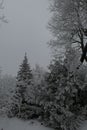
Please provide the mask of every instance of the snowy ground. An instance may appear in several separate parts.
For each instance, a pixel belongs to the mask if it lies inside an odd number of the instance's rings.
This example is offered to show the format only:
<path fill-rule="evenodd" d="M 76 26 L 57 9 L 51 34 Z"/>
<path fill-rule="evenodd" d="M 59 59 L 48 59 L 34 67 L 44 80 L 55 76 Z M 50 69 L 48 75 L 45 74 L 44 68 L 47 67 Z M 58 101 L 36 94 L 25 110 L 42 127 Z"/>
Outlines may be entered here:
<path fill-rule="evenodd" d="M 0 116 L 0 130 L 53 130 L 53 129 L 45 127 L 38 122 L 36 121 L 24 121 L 14 118 L 15 119 L 1 118 Z M 87 130 L 87 121 L 85 121 L 82 126 L 79 130 Z"/>
<path fill-rule="evenodd" d="M 42 126 L 39 122 L 35 121 L 23 121 L 15 118 L 13 119 L 4 118 L 0 118 L 0 130 L 2 130 L 3 127 L 3 130 L 53 130 L 53 129 Z"/>

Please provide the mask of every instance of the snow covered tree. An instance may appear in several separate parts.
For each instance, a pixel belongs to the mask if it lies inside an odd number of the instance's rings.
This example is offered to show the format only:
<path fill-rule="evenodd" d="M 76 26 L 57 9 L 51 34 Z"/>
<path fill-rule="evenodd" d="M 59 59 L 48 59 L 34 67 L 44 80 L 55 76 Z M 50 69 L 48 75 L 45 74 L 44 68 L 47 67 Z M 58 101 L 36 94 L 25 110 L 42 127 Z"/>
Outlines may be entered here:
<path fill-rule="evenodd" d="M 26 105 L 28 104 L 26 100 L 26 92 L 27 88 L 31 83 L 32 76 L 32 72 L 30 68 L 30 64 L 29 66 L 28 61 L 26 53 L 25 54 L 24 59 L 21 65 L 20 64 L 20 68 L 17 75 L 16 88 L 15 93 L 13 99 L 12 110 L 12 114 L 15 116 L 21 117 L 26 116 L 25 110 L 27 106 Z"/>
<path fill-rule="evenodd" d="M 55 101 L 55 96 L 59 95 L 58 94 L 58 90 L 59 91 L 58 89 L 63 89 L 61 88 L 64 87 L 66 83 L 67 75 L 68 74 L 67 71 L 66 67 L 57 60 L 56 59 L 50 64 L 49 69 L 49 73 L 47 78 L 48 86 L 47 88 L 48 94 L 50 98 L 49 100 L 56 102 Z"/>
<path fill-rule="evenodd" d="M 70 77 L 72 79 L 74 84 L 73 89 L 73 90 L 76 89 L 77 93 L 76 92 L 77 96 L 78 99 L 77 100 L 79 100 L 79 106 L 80 104 L 79 109 L 81 105 L 81 108 L 83 103 L 80 103 L 82 102 L 82 99 L 84 103 L 84 97 L 80 95 L 82 95 L 84 92 L 84 96 L 87 94 L 85 86 L 86 83 L 85 78 L 86 80 L 87 67 L 86 69 L 87 65 L 86 67 L 85 65 L 81 66 L 78 70 L 77 67 L 79 63 L 79 60 L 80 56 L 79 52 L 77 52 L 74 48 L 70 47 L 69 47 L 66 52 L 66 60 L 65 58 L 64 63 L 68 71 L 68 78 L 70 81 Z M 76 102 L 76 106 L 78 106 L 78 101 Z M 80 96 L 82 97 L 81 100 L 81 102 L 80 101 Z M 87 102 L 86 99 L 85 101 Z M 86 102 L 85 105 L 87 104 Z"/>
<path fill-rule="evenodd" d="M 45 124 L 53 127 L 57 128 L 58 124 L 55 124 L 55 121 L 54 118 L 52 122 L 51 118 L 52 120 L 52 112 L 55 111 L 56 113 L 57 109 L 57 108 L 54 107 L 57 105 L 58 105 L 58 101 L 60 101 L 56 98 L 59 96 L 59 92 L 63 89 L 63 87 L 66 82 L 67 73 L 67 69 L 58 61 L 56 59 L 50 64 L 49 69 L 49 73 L 48 71 L 46 82 L 47 80 L 47 85 L 46 89 L 47 93 L 45 97 L 44 98 L 45 102 L 43 107 L 44 111 L 44 118 Z M 57 116 L 57 113 L 56 114 Z"/>
<path fill-rule="evenodd" d="M 82 64 L 84 60 L 87 60 L 86 56 L 87 48 L 86 40 L 85 40 L 87 37 L 87 7 L 86 9 L 87 5 L 87 1 L 85 0 L 60 0 L 62 1 L 58 0 L 52 0 L 51 3 L 50 9 L 52 13 L 53 14 L 51 19 L 49 23 L 49 27 L 53 35 L 53 39 L 50 41 L 50 45 L 52 45 L 52 47 L 57 47 L 58 45 L 65 46 L 68 44 L 72 44 L 74 43 L 76 48 L 76 46 L 79 46 L 81 48 L 82 54 L 81 58 L 80 59 L 80 60 Z"/>
<path fill-rule="evenodd" d="M 33 77 L 32 84 L 33 82 L 33 87 L 32 87 L 35 93 L 34 96 L 36 97 L 35 100 L 35 104 L 40 104 L 41 97 L 42 97 L 44 93 L 45 95 L 45 89 L 47 84 L 46 83 L 46 72 L 43 68 L 38 65 L 36 65 L 34 70 L 33 71 Z"/>
<path fill-rule="evenodd" d="M 78 64 L 79 59 L 77 57 L 79 57 L 74 49 L 75 48 L 68 48 L 68 50 L 67 50 L 64 62 L 60 62 L 60 61 L 55 59 L 53 63 L 49 66 L 49 73 L 47 81 L 48 81 L 48 85 L 46 89 L 47 89 L 48 98 L 46 100 L 44 108 L 45 112 L 44 112 L 46 116 L 45 123 L 49 123 L 47 125 L 51 126 L 55 128 L 57 128 L 61 130 L 75 130 L 79 126 L 79 122 L 81 123 L 84 118 L 84 116 L 82 113 L 83 109 L 81 103 L 80 101 L 79 103 L 80 98 L 78 94 L 79 94 L 79 90 L 83 95 L 84 85 L 84 80 L 82 80 L 78 77 L 81 76 L 80 73 L 82 74 L 82 72 L 80 72 L 80 68 L 77 72 L 76 69 L 76 68 Z M 84 100 L 83 98 L 81 101 Z M 78 61 L 76 60 L 78 59 Z"/>
<path fill-rule="evenodd" d="M 36 65 L 32 72 L 33 75 L 31 87 L 30 85 L 27 90 L 27 96 L 28 94 L 27 99 L 30 104 L 31 102 L 32 110 L 32 114 L 33 112 L 32 117 L 33 118 L 38 117 L 42 117 L 42 114 L 44 110 L 43 111 L 43 107 L 45 103 L 45 98 L 47 94 L 46 87 L 47 87 L 46 76 L 46 72 L 43 68 L 38 65 Z"/>
<path fill-rule="evenodd" d="M 83 115 L 81 115 L 83 110 L 82 105 L 81 103 L 84 99 L 82 95 L 86 95 L 85 83 L 84 81 L 86 80 L 81 80 L 80 74 L 81 72 L 82 71 L 78 70 L 80 62 L 83 63 L 85 59 L 86 62 L 87 60 L 87 55 L 86 57 L 87 49 L 87 24 L 87 1 L 85 0 L 56 0 L 52 0 L 51 3 L 50 9 L 52 13 L 52 17 L 49 23 L 49 28 L 52 33 L 53 37 L 53 38 L 49 43 L 52 47 L 53 49 L 57 50 L 57 47 L 59 47 L 59 45 L 65 49 L 63 53 L 62 51 L 61 54 L 66 52 L 65 57 L 64 63 L 61 65 L 64 65 L 68 73 L 66 77 L 61 77 L 62 80 L 59 80 L 60 82 L 56 82 L 58 83 L 56 87 L 55 80 L 54 83 L 52 85 L 55 91 L 54 90 L 54 94 L 50 97 L 55 97 L 51 99 L 54 99 L 55 103 L 50 101 L 48 107 L 45 109 L 50 108 L 50 115 L 49 122 L 51 118 L 51 124 L 53 124 L 53 126 L 57 126 L 57 128 L 65 130 L 67 129 L 72 130 L 77 129 L 78 125 L 79 125 L 78 121 L 81 121 L 81 118 L 83 118 Z M 51 95 L 50 91 L 51 93 L 52 88 L 49 88 L 49 95 Z M 58 81 L 58 79 L 57 79 L 55 77 L 56 81 Z M 72 121 L 74 121 L 75 119 L 76 123 Z M 58 89 L 55 90 L 55 87 L 56 88 Z M 86 101 L 84 104 L 86 105 Z M 73 49 L 74 47 L 75 49 L 75 50 Z M 80 47 L 80 51 L 79 49 Z M 57 92 L 57 96 L 56 94 Z M 76 115 L 77 113 L 77 117 Z M 80 115 L 80 119 L 79 117 Z"/>
<path fill-rule="evenodd" d="M 16 81 L 15 77 L 13 77 L 10 75 L 5 75 L 1 77 L 0 82 L 0 115 L 6 115 L 4 116 L 8 115 L 12 101 L 12 99 L 16 85 Z"/>

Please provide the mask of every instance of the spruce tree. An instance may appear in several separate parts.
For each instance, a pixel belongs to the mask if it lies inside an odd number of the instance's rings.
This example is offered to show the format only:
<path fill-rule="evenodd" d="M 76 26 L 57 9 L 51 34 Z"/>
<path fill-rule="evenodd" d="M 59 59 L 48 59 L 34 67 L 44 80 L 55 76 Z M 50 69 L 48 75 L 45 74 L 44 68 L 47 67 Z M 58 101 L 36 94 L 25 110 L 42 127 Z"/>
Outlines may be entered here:
<path fill-rule="evenodd" d="M 28 107 L 28 103 L 26 99 L 26 94 L 28 86 L 31 84 L 32 74 L 32 70 L 31 72 L 30 65 L 29 66 L 28 61 L 26 53 L 25 54 L 24 59 L 21 65 L 20 66 L 19 70 L 17 74 L 16 83 L 16 88 L 15 93 L 13 99 L 12 109 L 11 111 L 13 116 L 16 116 L 22 118 L 27 118 L 25 117 L 26 115 L 26 107 Z"/>
<path fill-rule="evenodd" d="M 27 54 L 25 53 L 24 59 L 21 65 L 20 64 L 20 68 L 17 75 L 17 82 L 23 81 L 21 82 L 27 83 L 27 85 L 29 85 L 31 81 L 32 75 L 31 71 L 30 66 L 28 63 Z"/>

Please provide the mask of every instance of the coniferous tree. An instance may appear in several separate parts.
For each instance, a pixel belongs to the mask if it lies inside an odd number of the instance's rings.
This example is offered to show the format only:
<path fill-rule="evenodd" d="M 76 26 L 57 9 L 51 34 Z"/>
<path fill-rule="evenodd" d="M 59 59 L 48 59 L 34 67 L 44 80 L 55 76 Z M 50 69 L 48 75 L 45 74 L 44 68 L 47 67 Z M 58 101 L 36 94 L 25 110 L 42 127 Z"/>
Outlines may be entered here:
<path fill-rule="evenodd" d="M 46 88 L 47 86 L 46 78 L 47 74 L 46 71 L 41 67 L 38 65 L 37 64 L 33 70 L 32 75 L 33 73 L 32 83 L 30 87 L 29 87 L 27 91 L 28 92 L 27 99 L 29 103 L 30 101 L 32 108 L 32 113 L 31 117 L 34 118 L 40 118 L 38 119 L 42 120 L 42 118 L 44 111 L 44 106 L 46 99 L 45 101 L 47 94 Z"/>
<path fill-rule="evenodd" d="M 25 54 L 24 59 L 21 65 L 20 64 L 20 68 L 17 75 L 17 82 L 23 81 L 23 82 L 28 84 L 29 85 L 31 81 L 32 75 L 31 71 L 30 66 L 28 63 L 28 61 L 26 53 Z"/>
<path fill-rule="evenodd" d="M 63 63 L 55 59 L 56 60 L 52 63 L 54 64 L 50 64 L 49 69 L 49 73 L 47 82 L 48 82 L 47 92 L 48 94 L 48 98 L 45 103 L 45 115 L 49 114 L 48 115 L 45 119 L 49 126 L 51 126 L 55 128 L 57 128 L 61 130 L 76 130 L 79 126 L 79 125 L 84 118 L 84 116 L 82 113 L 82 107 L 80 102 L 79 101 L 79 94 L 78 96 L 79 90 L 83 94 L 82 92 L 84 80 L 83 82 L 79 79 L 78 75 L 79 77 L 80 74 L 74 70 L 76 70 L 77 63 L 75 59 L 76 59 L 76 55 L 75 50 L 72 49 L 74 48 L 69 48 L 68 55 L 67 53 L 66 58 Z M 82 98 L 81 102 L 83 100 Z"/>
<path fill-rule="evenodd" d="M 25 54 L 24 59 L 21 65 L 20 66 L 17 76 L 16 81 L 16 88 L 15 93 L 13 99 L 12 111 L 12 115 L 15 116 L 23 118 L 25 118 L 26 114 L 25 112 L 27 111 L 25 110 L 28 104 L 26 100 L 26 94 L 27 88 L 31 83 L 32 76 L 32 72 L 30 68 L 30 64 L 29 66 L 28 61 L 26 53 Z"/>

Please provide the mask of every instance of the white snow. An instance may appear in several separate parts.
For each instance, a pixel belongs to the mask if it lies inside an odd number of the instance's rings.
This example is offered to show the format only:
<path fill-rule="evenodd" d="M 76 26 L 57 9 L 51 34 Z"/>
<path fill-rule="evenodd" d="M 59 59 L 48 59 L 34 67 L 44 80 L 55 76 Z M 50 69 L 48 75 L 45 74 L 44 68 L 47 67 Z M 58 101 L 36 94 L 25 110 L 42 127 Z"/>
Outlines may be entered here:
<path fill-rule="evenodd" d="M 46 127 L 42 125 L 37 121 L 32 120 L 28 121 L 18 120 L 20 119 L 15 118 L 7 119 L 9 118 L 4 118 L 0 117 L 0 130 L 54 130 L 54 129 Z M 79 130 L 87 130 L 87 121 L 85 121 Z"/>
<path fill-rule="evenodd" d="M 54 130 L 50 128 L 48 128 L 40 124 L 39 122 L 31 120 L 32 121 L 24 121 L 14 118 L 13 119 L 3 118 L 0 117 L 0 130 Z"/>

